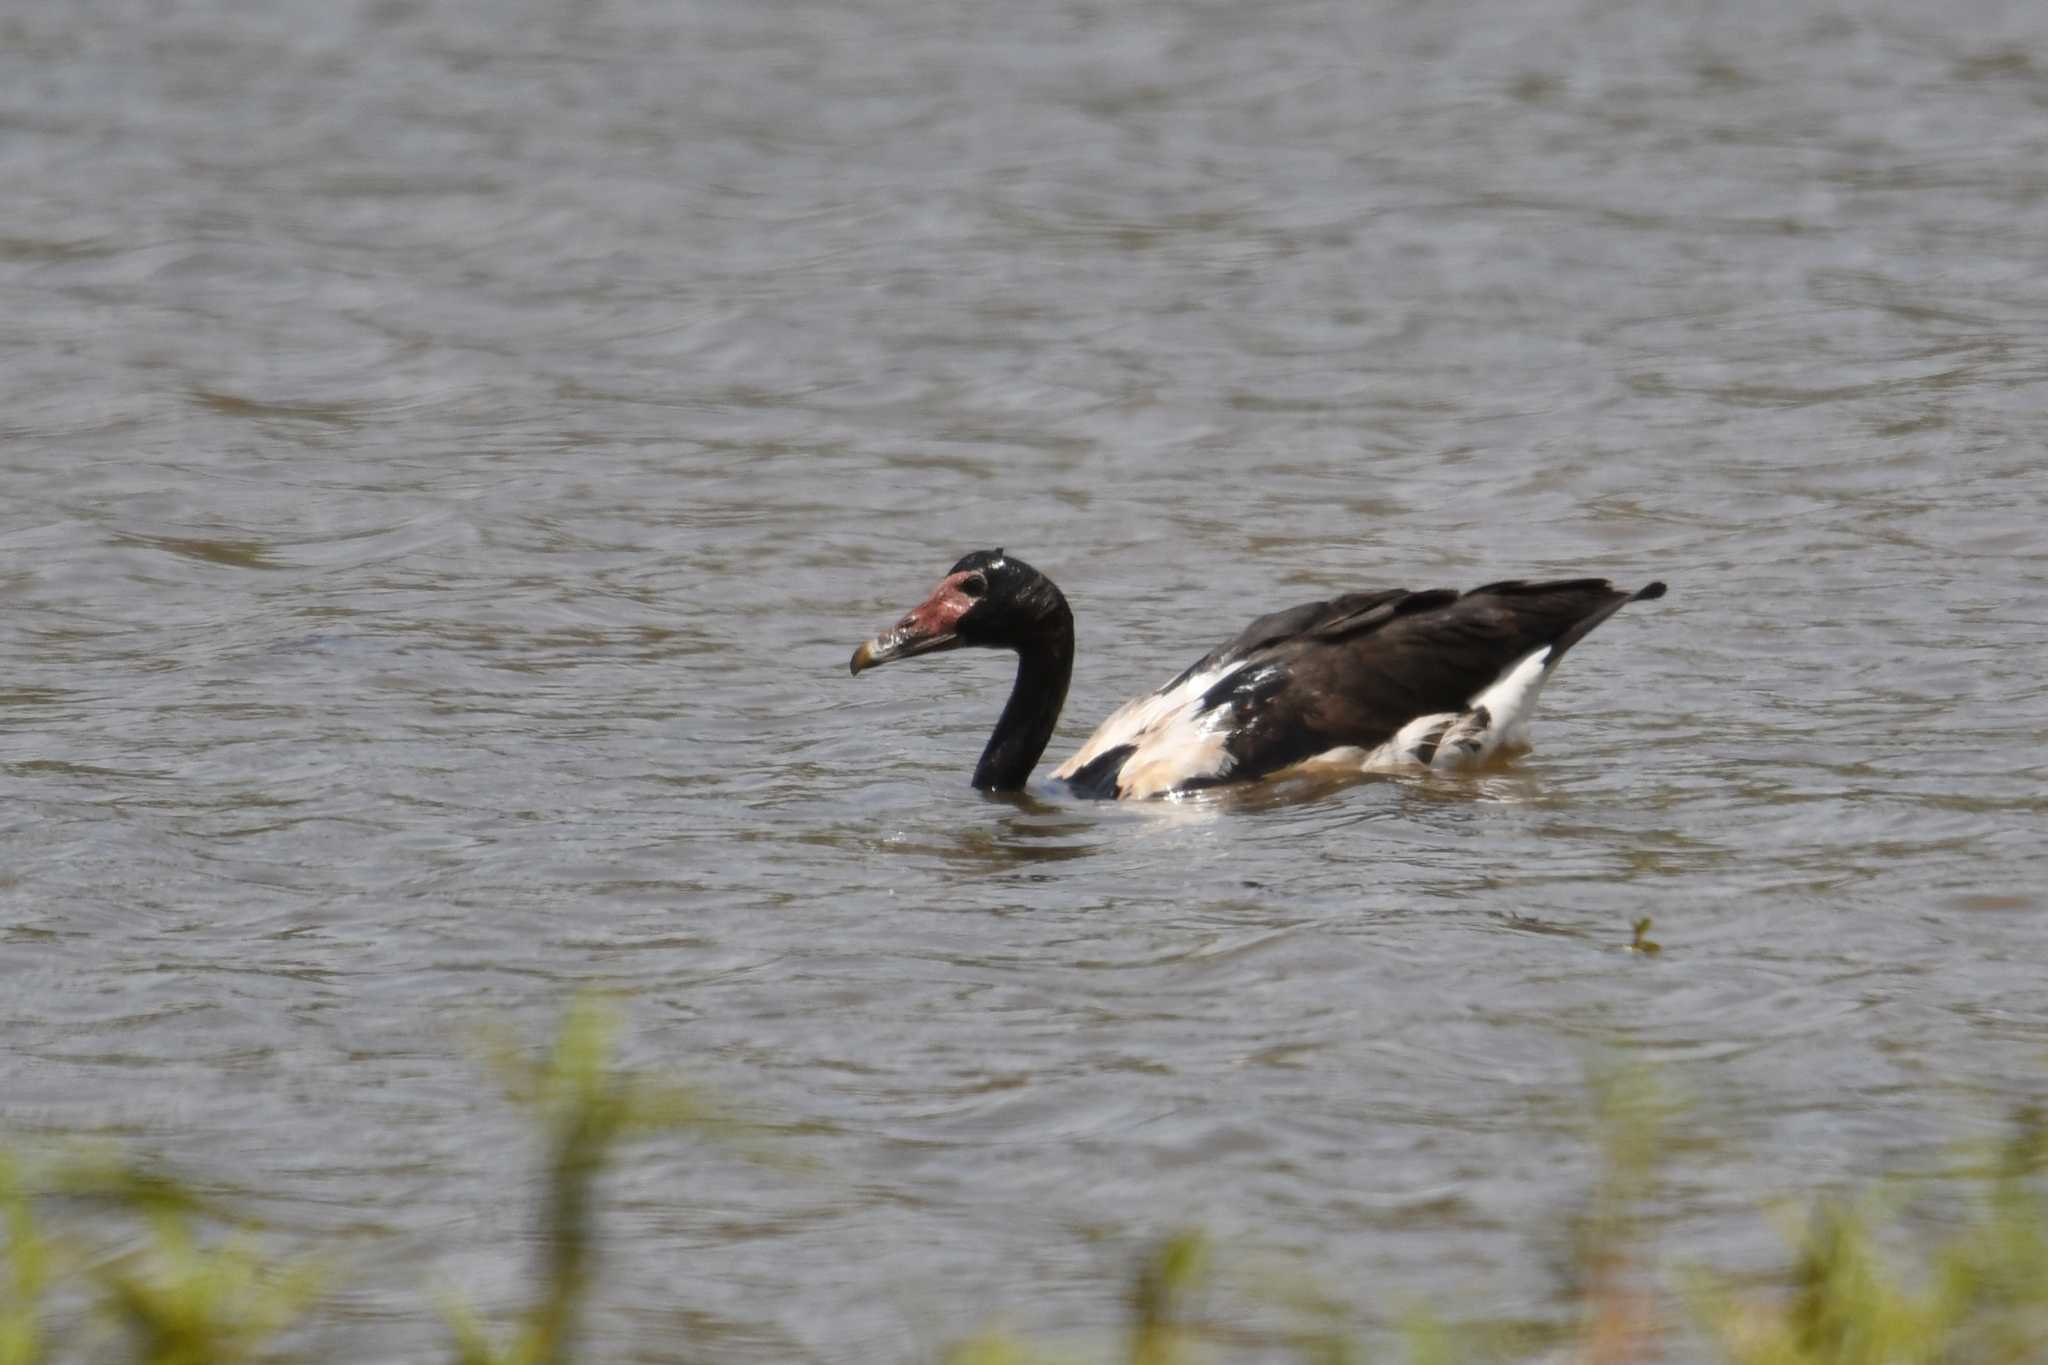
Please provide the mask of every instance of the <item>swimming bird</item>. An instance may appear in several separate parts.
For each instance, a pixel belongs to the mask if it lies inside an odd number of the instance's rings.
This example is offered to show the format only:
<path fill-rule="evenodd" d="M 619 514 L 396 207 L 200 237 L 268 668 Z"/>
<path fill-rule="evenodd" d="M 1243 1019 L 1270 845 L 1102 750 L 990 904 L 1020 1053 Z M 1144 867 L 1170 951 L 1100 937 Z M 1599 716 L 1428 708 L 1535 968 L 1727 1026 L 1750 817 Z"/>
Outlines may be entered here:
<path fill-rule="evenodd" d="M 1624 592 L 1602 578 L 1504 582 L 1464 591 L 1392 589 L 1351 593 L 1263 615 L 1159 689 L 1126 702 L 1051 774 L 1079 796 L 1152 798 L 1312 770 L 1467 769 L 1527 748 L 1526 725 L 1541 688 L 1570 648 L 1624 605 L 1665 595 L 1662 581 Z M 851 674 L 888 662 L 969 646 L 1011 649 L 1020 657 L 1012 692 L 973 774 L 973 786 L 986 791 L 1020 791 L 1047 746 L 1066 698 L 1075 654 L 1073 614 L 1061 589 L 1026 562 L 996 548 L 962 556 L 924 602 L 853 652 Z"/>

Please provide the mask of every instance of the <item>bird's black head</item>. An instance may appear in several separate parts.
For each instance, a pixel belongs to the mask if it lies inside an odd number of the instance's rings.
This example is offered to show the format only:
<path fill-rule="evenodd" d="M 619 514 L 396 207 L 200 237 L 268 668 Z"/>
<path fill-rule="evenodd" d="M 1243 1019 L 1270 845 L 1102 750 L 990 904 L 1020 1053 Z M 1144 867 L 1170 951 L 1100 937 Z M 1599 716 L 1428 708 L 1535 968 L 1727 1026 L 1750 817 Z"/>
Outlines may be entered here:
<path fill-rule="evenodd" d="M 967 646 L 1026 649 L 1063 630 L 1071 636 L 1071 616 L 1060 590 L 1030 565 L 998 549 L 973 552 L 960 558 L 923 604 L 911 610 L 891 629 L 860 645 L 850 663 L 851 672 L 900 659 Z"/>

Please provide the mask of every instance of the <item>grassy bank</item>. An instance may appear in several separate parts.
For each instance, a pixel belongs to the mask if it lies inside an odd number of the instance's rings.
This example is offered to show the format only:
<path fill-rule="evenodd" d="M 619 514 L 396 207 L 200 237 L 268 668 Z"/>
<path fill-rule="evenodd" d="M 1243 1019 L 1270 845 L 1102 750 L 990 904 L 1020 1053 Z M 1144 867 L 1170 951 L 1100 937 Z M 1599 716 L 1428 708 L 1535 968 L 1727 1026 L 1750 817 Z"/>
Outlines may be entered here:
<path fill-rule="evenodd" d="M 1656 1283 L 1647 1268 L 1659 1260 L 1639 1215 L 1660 1181 L 1672 1106 L 1642 1074 L 1598 1078 L 1591 1087 L 1604 1173 L 1573 1229 L 1575 1321 L 1563 1329 L 1462 1322 L 1425 1309 L 1372 1351 L 1346 1334 L 1344 1304 L 1300 1275 L 1223 1273 L 1228 1256 L 1194 1232 L 1171 1237 L 1135 1261 L 1121 1290 L 1128 1314 L 1118 1343 L 1091 1356 L 1056 1352 L 1021 1336 L 992 1332 L 947 1347 L 945 1365 L 1189 1365 L 1258 1359 L 1336 1365 L 1373 1360 L 1429 1365 L 1524 1361 L 1627 1365 L 1660 1359 L 1678 1343 L 1734 1365 L 2040 1365 L 2048 1360 L 2048 1126 L 2038 1113 L 2016 1114 L 2007 1142 L 1954 1182 L 1963 1203 L 1941 1233 L 1913 1242 L 1876 1189 L 1856 1198 L 1815 1197 L 1791 1220 L 1784 1273 L 1765 1285 L 1693 1269 L 1676 1285 Z M 67 1156 L 36 1162 L 0 1155 L 0 1365 L 43 1365 L 82 1360 L 178 1365 L 294 1359 L 295 1329 L 318 1324 L 332 1283 L 318 1248 L 277 1245 L 168 1179 L 121 1161 Z M 596 1179 L 625 1143 L 689 1131 L 749 1145 L 753 1139 L 689 1090 L 618 1068 L 610 1012 L 587 1002 L 571 1010 L 553 1047 L 539 1056 L 499 1047 L 494 1067 L 509 1099 L 527 1109 L 545 1137 L 546 1167 L 535 1217 L 543 1250 L 525 1310 L 488 1322 L 457 1301 L 438 1304 L 448 1328 L 444 1358 L 462 1365 L 564 1365 L 579 1358 L 582 1302 L 601 1265 Z"/>

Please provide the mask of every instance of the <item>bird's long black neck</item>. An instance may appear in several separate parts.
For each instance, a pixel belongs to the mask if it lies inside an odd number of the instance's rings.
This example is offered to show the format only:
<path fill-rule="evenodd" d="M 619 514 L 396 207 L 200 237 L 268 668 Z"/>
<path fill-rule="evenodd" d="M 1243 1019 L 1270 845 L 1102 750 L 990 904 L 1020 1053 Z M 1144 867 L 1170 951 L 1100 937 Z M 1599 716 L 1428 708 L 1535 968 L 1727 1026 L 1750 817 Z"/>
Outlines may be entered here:
<path fill-rule="evenodd" d="M 976 768 L 972 785 L 984 791 L 1020 791 L 1049 743 L 1068 692 L 1074 657 L 1074 638 L 1071 614 L 1062 600 L 1056 613 L 1040 632 L 1018 643 L 1019 665 L 1012 692 Z"/>

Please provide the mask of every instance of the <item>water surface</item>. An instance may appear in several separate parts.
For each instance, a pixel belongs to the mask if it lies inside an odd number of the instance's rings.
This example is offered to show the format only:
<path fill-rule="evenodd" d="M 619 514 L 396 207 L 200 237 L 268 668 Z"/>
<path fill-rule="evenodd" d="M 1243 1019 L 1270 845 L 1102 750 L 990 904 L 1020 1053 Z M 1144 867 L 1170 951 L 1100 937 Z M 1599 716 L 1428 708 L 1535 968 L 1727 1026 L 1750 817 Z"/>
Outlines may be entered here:
<path fill-rule="evenodd" d="M 0 554 L 6 674 L 0 681 L 0 1115 L 10 1136 L 112 1134 L 249 1203 L 283 1237 L 346 1239 L 336 1358 L 416 1360 L 445 1340 L 424 1280 L 507 1306 L 528 1264 L 533 1143 L 475 1058 L 479 1017 L 539 1038 L 579 988 L 622 994 L 633 1063 L 688 1075 L 779 1124 L 801 1170 L 679 1140 L 635 1148 L 607 1189 L 609 1252 L 594 1359 L 905 1361 L 991 1321 L 1082 1338 L 1111 1321 L 1132 1250 L 1179 1226 L 1307 1255 L 1368 1331 L 1420 1297 L 1484 1316 L 1565 1315 L 1561 1231 L 1592 1179 L 1583 1069 L 1605 1051 L 1649 1060 L 1693 1099 L 1687 1149 L 1655 1214 L 1671 1263 L 1773 1264 L 1766 1196 L 1940 1165 L 2048 1086 L 2043 820 L 2048 404 L 2048 18 L 2022 6 L 1458 4 L 1074 5 L 381 3 L 31 7 L 0 23 Z M 1530 759 L 1479 783 L 1378 780 L 1291 797 L 1132 808 L 977 797 L 964 784 L 1008 680 L 1006 659 L 958 654 L 847 678 L 850 648 L 917 600 L 963 550 L 1001 544 L 1052 574 L 1079 613 L 1080 665 L 1054 754 L 1263 610 L 1346 589 L 1586 572 L 1673 584 L 1590 638 L 1549 690 Z M 1645 914 L 1664 953 L 1626 951 Z"/>

